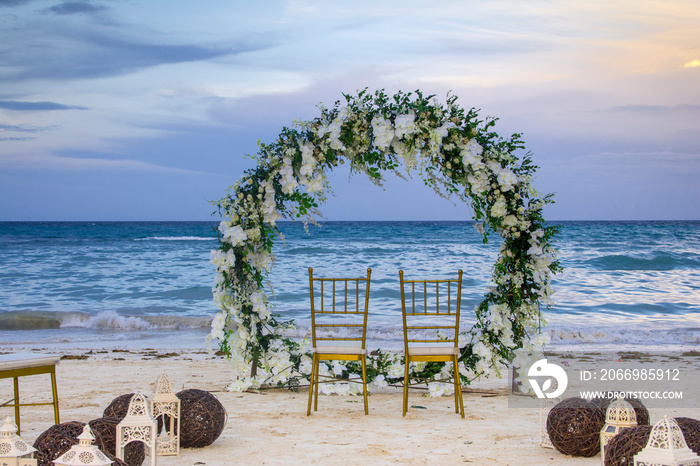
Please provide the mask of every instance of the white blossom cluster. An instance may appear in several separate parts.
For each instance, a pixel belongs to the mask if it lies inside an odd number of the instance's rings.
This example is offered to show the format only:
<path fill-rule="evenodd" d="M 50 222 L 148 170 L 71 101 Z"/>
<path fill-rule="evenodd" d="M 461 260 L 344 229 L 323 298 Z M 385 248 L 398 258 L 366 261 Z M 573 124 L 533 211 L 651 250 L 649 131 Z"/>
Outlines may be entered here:
<path fill-rule="evenodd" d="M 326 183 L 326 159 L 335 165 L 347 159 L 362 171 L 362 152 L 376 151 L 388 157 L 398 155 L 408 173 L 417 167 L 430 173 L 431 181 L 464 186 L 464 198 L 471 198 L 483 216 L 476 227 L 482 235 L 486 227 L 499 233 L 504 240 L 493 272 L 491 298 L 476 308 L 484 324 L 461 336 L 460 346 L 470 345 L 478 360 L 468 368 L 461 364 L 460 373 L 478 377 L 497 371 L 498 364 L 521 345 L 515 359 L 523 363 L 524 354 L 536 354 L 546 342 L 539 334 L 539 302 L 548 303 L 551 293 L 549 283 L 556 254 L 541 228 L 532 226 L 533 213 L 541 212 L 544 202 L 522 203 L 522 196 L 536 196 L 529 174 L 519 174 L 514 156 L 501 148 L 481 144 L 489 139 L 475 126 L 469 127 L 453 112 L 454 108 L 434 102 L 429 106 L 397 109 L 389 105 L 379 108 L 359 99 L 330 113 L 323 108 L 323 116 L 312 122 L 298 123 L 303 130 L 266 153 L 260 162 L 264 179 L 245 178 L 232 186 L 232 193 L 218 203 L 226 218 L 219 226 L 221 247 L 210 254 L 217 271 L 213 297 L 220 311 L 213 320 L 208 343 L 216 342 L 229 351 L 229 361 L 238 377 L 228 389 L 240 391 L 267 385 L 284 384 L 292 377 L 307 377 L 311 370 L 308 342 L 294 352 L 283 343 L 282 329 L 272 324 L 269 299 L 257 278 L 268 273 L 275 259 L 264 240 L 285 211 L 295 213 L 295 207 L 278 205 L 278 198 L 289 199 L 300 193 L 322 202 Z M 372 380 L 369 389 L 385 386 L 388 379 L 404 378 L 403 354 L 389 354 L 388 370 Z M 321 384 L 321 393 L 362 394 L 361 384 Z M 524 288 L 535 293 L 516 307 L 509 305 L 503 290 Z M 336 375 L 347 372 L 347 366 L 337 363 L 321 364 L 321 375 Z M 454 389 L 452 384 L 430 383 L 429 396 L 449 395 Z M 522 325 L 529 338 L 520 343 L 513 332 L 514 324 Z M 254 377 L 250 374 L 252 348 L 257 348 L 260 355 Z M 418 363 L 408 367 L 412 375 L 420 374 L 426 365 Z M 263 336 L 274 337 L 266 351 L 258 343 Z M 515 239 L 522 245 L 525 237 L 529 246 L 527 250 L 514 249 Z M 451 377 L 451 366 L 446 364 L 439 376 Z"/>

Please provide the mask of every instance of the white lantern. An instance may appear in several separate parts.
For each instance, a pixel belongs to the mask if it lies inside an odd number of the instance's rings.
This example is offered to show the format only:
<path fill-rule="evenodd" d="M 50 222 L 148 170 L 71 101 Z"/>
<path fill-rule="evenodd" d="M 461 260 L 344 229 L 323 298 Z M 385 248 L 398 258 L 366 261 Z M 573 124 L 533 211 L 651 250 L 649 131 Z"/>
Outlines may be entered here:
<path fill-rule="evenodd" d="M 157 421 L 159 417 L 163 418 L 164 432 L 161 436 L 157 438 L 156 446 L 158 456 L 179 455 L 180 425 L 180 400 L 173 392 L 171 384 L 167 376 L 163 374 L 158 377 L 156 384 L 156 391 L 152 403 L 152 410 L 153 416 Z"/>
<path fill-rule="evenodd" d="M 70 450 L 65 453 L 52 462 L 58 466 L 72 466 L 76 465 L 89 466 L 103 466 L 112 465 L 113 461 L 109 460 L 105 454 L 92 444 L 94 437 L 91 432 L 89 425 L 85 425 L 82 433 L 78 438 L 78 444 L 72 446 Z"/>
<path fill-rule="evenodd" d="M 606 422 L 600 434 L 601 456 L 601 464 L 605 465 L 605 448 L 608 442 L 623 429 L 637 425 L 636 414 L 632 405 L 626 401 L 620 396 L 607 407 L 606 414 Z"/>
<path fill-rule="evenodd" d="M 133 441 L 144 443 L 146 450 L 149 454 L 151 459 L 151 466 L 156 466 L 156 451 L 157 423 L 151 414 L 149 404 L 145 396 L 140 393 L 136 393 L 131 399 L 126 415 L 117 426 L 116 437 L 116 454 L 118 458 L 124 460 L 125 456 L 125 448 L 127 444 Z"/>
<path fill-rule="evenodd" d="M 696 454 L 688 447 L 682 431 L 674 419 L 665 416 L 662 420 L 655 424 L 650 434 L 646 447 L 634 457 L 634 466 L 700 466 L 700 457 Z"/>
<path fill-rule="evenodd" d="M 18 428 L 11 419 L 10 417 L 7 417 L 4 425 L 0 429 L 0 465 L 5 466 L 37 466 L 37 460 L 33 459 L 33 455 L 37 450 L 22 440 L 17 434 Z"/>

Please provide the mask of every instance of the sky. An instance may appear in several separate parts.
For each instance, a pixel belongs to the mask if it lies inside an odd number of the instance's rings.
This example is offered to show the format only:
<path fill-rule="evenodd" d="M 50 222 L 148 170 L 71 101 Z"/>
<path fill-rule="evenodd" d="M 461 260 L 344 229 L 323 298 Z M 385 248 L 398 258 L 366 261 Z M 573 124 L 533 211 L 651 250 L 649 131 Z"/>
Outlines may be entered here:
<path fill-rule="evenodd" d="M 490 1 L 390 0 L 268 1 L 94 0 L 90 1 L 0 0 L 0 221 L 211 220 L 212 204 L 255 163 L 248 155 L 257 152 L 257 141 L 272 142 L 283 126 L 317 117 L 320 102 L 328 106 L 359 89 L 420 90 L 443 101 L 450 91 L 464 108 L 480 108 L 482 115 L 500 118 L 495 129 L 503 136 L 520 133 L 539 168 L 535 186 L 542 193 L 554 193 L 556 202 L 545 210 L 548 220 L 700 220 L 700 4 L 695 0 L 530 0 Z M 417 178 L 406 182 L 388 173 L 384 189 L 338 168 L 329 178 L 335 194 L 321 210 L 330 220 L 459 220 L 472 218 L 468 206 L 441 200 Z"/>

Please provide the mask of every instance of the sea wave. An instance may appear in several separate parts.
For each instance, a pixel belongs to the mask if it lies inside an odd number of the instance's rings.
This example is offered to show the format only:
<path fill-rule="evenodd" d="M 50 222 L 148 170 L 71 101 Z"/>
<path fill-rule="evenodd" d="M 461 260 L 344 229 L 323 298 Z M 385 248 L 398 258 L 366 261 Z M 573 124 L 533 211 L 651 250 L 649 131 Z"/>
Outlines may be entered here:
<path fill-rule="evenodd" d="M 0 314 L 0 330 L 30 330 L 79 328 L 113 330 L 149 330 L 162 329 L 181 330 L 207 328 L 211 325 L 212 316 L 198 317 L 187 317 L 168 315 L 134 316 L 121 315 L 115 311 L 107 310 L 95 315 L 79 312 L 48 312 L 14 311 Z"/>
<path fill-rule="evenodd" d="M 697 269 L 700 263 L 697 257 L 682 256 L 678 254 L 656 253 L 646 257 L 637 257 L 621 254 L 606 255 L 588 260 L 587 263 L 597 269 L 604 270 L 639 270 L 666 271 L 681 268 L 688 268 Z"/>
<path fill-rule="evenodd" d="M 151 237 L 141 238 L 136 238 L 135 241 L 150 241 L 148 240 L 157 241 L 213 241 L 217 239 L 214 237 L 210 237 L 188 236 L 155 236 Z"/>

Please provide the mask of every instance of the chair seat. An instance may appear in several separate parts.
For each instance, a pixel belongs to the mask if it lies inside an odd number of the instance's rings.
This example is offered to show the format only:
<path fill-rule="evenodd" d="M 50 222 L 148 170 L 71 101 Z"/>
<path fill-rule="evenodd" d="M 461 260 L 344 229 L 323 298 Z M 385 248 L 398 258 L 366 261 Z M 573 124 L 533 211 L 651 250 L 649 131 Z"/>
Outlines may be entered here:
<path fill-rule="evenodd" d="M 346 346 L 318 346 L 312 350 L 313 352 L 319 354 L 339 354 L 358 355 L 362 355 L 366 354 L 366 350 L 360 347 Z"/>
<path fill-rule="evenodd" d="M 60 355 L 25 353 L 15 353 L 13 354 L 0 355 L 0 371 L 5 371 L 28 368 L 31 367 L 54 366 L 60 362 Z"/>
<path fill-rule="evenodd" d="M 444 356 L 459 355 L 459 348 L 455 347 L 412 347 L 408 349 L 408 356 Z"/>

